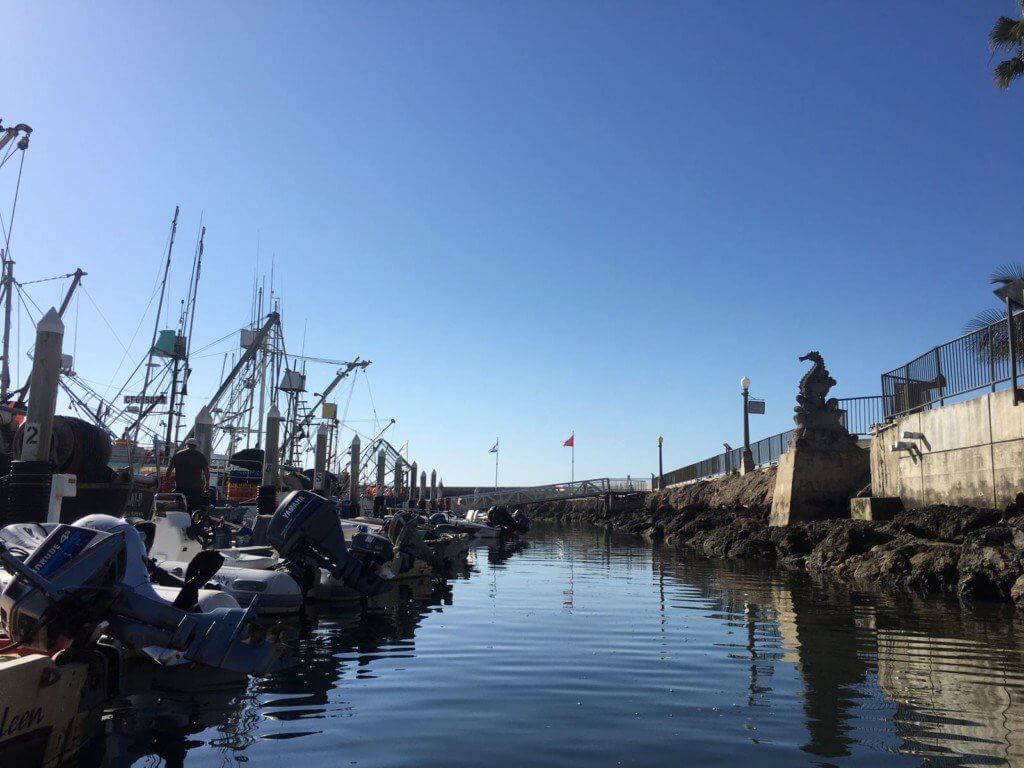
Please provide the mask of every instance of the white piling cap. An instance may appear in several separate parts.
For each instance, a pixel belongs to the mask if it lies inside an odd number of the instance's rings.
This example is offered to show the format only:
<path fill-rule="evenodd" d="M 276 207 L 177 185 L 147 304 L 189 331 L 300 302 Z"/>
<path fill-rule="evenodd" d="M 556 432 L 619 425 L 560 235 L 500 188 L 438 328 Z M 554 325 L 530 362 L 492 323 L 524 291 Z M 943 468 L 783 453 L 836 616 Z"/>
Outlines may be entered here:
<path fill-rule="evenodd" d="M 55 308 L 51 307 L 41 319 L 37 325 L 37 333 L 55 333 L 60 335 L 64 335 L 65 326 L 60 316 Z"/>
<path fill-rule="evenodd" d="M 269 410 L 267 416 L 272 419 L 280 419 L 281 417 L 280 412 L 276 404 L 273 404 Z"/>
<path fill-rule="evenodd" d="M 198 413 L 195 420 L 196 424 L 209 425 L 213 425 L 213 420 L 209 407 L 204 405 Z"/>
<path fill-rule="evenodd" d="M 317 436 L 326 436 L 328 433 L 328 428 L 325 424 L 321 424 L 317 430 Z"/>

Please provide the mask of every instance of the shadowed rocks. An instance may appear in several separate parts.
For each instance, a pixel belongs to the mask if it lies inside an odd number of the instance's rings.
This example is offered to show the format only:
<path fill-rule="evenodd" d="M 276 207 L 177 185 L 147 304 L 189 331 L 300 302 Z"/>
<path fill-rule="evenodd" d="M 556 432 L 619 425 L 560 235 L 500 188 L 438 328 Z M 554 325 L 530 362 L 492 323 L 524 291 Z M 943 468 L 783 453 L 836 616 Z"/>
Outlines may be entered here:
<path fill-rule="evenodd" d="M 666 545 L 691 549 L 708 557 L 770 561 L 789 568 L 803 569 L 817 578 L 832 579 L 874 590 L 902 590 L 920 594 L 950 594 L 969 600 L 1011 601 L 1024 607 L 1024 503 L 1011 505 L 1005 511 L 943 506 L 901 512 L 887 523 L 840 519 L 793 524 L 785 527 L 769 527 L 768 522 L 774 476 L 771 470 L 675 487 L 650 494 L 644 503 L 636 500 L 609 511 L 592 500 L 545 503 L 531 508 L 531 517 L 565 523 L 584 522 L 663 541 Z"/>

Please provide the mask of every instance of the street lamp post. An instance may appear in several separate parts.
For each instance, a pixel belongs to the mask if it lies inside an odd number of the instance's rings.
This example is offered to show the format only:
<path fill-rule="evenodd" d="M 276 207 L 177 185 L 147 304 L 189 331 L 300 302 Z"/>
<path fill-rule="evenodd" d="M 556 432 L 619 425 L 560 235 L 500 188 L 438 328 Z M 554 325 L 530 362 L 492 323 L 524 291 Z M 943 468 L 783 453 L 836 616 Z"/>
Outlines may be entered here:
<path fill-rule="evenodd" d="M 752 454 L 750 447 L 749 424 L 749 393 L 750 381 L 749 377 L 744 376 L 740 382 L 742 390 L 744 439 L 741 466 L 741 475 L 754 470 L 754 465 Z"/>
<path fill-rule="evenodd" d="M 658 482 L 658 489 L 661 490 L 664 485 L 663 460 L 662 452 L 663 446 L 663 437 L 659 435 L 658 442 L 659 465 Z"/>

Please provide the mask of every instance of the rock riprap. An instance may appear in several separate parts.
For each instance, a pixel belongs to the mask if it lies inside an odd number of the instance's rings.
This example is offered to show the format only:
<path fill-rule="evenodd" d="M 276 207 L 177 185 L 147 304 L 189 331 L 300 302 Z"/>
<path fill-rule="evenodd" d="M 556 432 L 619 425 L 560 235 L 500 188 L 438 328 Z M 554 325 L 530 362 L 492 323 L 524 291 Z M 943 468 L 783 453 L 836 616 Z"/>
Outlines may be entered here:
<path fill-rule="evenodd" d="M 840 519 L 792 524 L 783 528 L 768 526 L 774 475 L 770 470 L 674 487 L 650 494 L 645 501 L 617 502 L 610 512 L 593 500 L 544 503 L 530 508 L 531 518 L 568 523 L 591 523 L 690 549 L 709 557 L 773 561 L 784 566 L 868 588 L 906 590 L 923 594 L 952 594 L 968 600 L 1010 600 L 1024 608 L 1024 503 L 1002 510 L 939 506 L 901 512 L 886 523 Z"/>

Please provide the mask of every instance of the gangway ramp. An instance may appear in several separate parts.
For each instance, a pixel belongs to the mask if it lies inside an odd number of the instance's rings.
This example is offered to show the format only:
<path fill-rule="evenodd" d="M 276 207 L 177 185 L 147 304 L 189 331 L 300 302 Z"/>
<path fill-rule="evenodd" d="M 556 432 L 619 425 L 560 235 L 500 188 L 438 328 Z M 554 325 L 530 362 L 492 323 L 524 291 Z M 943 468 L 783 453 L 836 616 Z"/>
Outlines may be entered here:
<path fill-rule="evenodd" d="M 483 509 L 495 506 L 506 506 L 511 507 L 546 502 L 650 492 L 651 484 L 649 480 L 626 478 L 606 478 L 601 478 L 566 482 L 547 485 L 490 491 L 483 491 L 459 497 L 456 504 L 463 509 Z"/>

